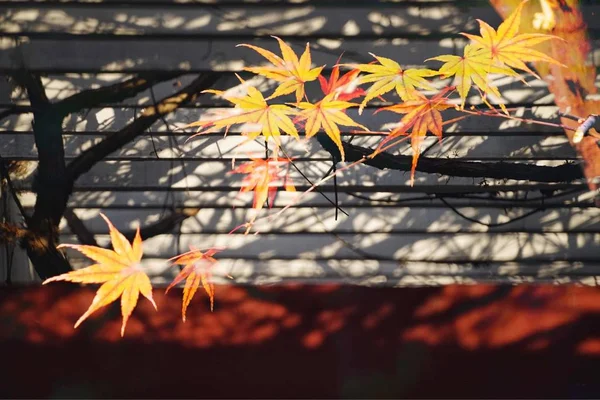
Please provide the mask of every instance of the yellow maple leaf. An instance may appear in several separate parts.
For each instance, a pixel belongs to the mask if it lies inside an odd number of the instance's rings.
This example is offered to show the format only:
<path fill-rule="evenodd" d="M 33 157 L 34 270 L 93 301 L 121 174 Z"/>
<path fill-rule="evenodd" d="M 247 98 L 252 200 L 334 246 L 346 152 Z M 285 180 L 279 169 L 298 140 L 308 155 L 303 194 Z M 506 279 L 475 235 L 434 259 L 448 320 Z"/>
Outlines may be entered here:
<path fill-rule="evenodd" d="M 350 127 L 359 127 L 367 131 L 370 129 L 356 122 L 346 115 L 345 110 L 350 107 L 358 106 L 358 104 L 339 100 L 334 100 L 336 93 L 334 92 L 327 95 L 317 103 L 301 102 L 297 105 L 301 110 L 298 115 L 298 119 L 305 120 L 305 133 L 308 138 L 312 137 L 322 128 L 340 150 L 341 158 L 344 162 L 345 156 L 341 139 L 341 133 L 338 125 Z"/>
<path fill-rule="evenodd" d="M 442 117 L 440 111 L 453 107 L 452 105 L 447 102 L 447 92 L 454 88 L 450 87 L 441 91 L 431 98 L 428 98 L 420 93 L 416 95 L 416 99 L 407 101 L 393 106 L 381 108 L 377 111 L 389 111 L 401 114 L 405 114 L 401 120 L 399 126 L 390 132 L 386 138 L 381 142 L 376 151 L 375 154 L 381 151 L 384 146 L 392 140 L 399 136 L 407 134 L 408 130 L 412 129 L 410 136 L 413 153 L 410 182 L 412 187 L 414 184 L 414 176 L 423 141 L 428 131 L 432 133 L 441 140 L 442 136 Z"/>
<path fill-rule="evenodd" d="M 237 46 L 247 47 L 257 52 L 273 64 L 273 67 L 248 67 L 243 69 L 274 80 L 280 83 L 272 95 L 266 99 L 270 99 L 295 92 L 296 96 L 296 102 L 300 102 L 304 96 L 304 83 L 316 80 L 324 66 L 311 68 L 311 57 L 309 43 L 307 43 L 304 52 L 299 59 L 292 49 L 282 40 L 279 37 L 271 36 L 278 41 L 283 58 L 282 58 L 267 50 L 260 47 L 247 44 L 240 44 Z"/>
<path fill-rule="evenodd" d="M 429 69 L 408 69 L 404 70 L 396 61 L 370 53 L 380 64 L 346 64 L 367 74 L 359 77 L 359 83 L 373 83 L 368 89 L 359 109 L 360 114 L 368 102 L 373 99 L 395 89 L 400 98 L 405 101 L 413 98 L 417 88 L 428 90 L 434 90 L 434 87 L 424 78 L 436 75 L 436 71 Z"/>
<path fill-rule="evenodd" d="M 166 293 L 173 287 L 186 279 L 186 282 L 183 290 L 182 309 L 182 320 L 186 322 L 186 310 L 201 283 L 210 300 L 210 307 L 212 312 L 214 305 L 214 295 L 215 291 L 212 279 L 212 268 L 217 261 L 213 256 L 224 249 L 220 248 L 213 248 L 203 251 L 191 247 L 191 251 L 177 256 L 170 259 L 174 265 L 183 265 L 184 267 L 168 287 L 165 292 Z"/>
<path fill-rule="evenodd" d="M 262 134 L 268 142 L 271 137 L 278 147 L 281 145 L 280 138 L 281 131 L 299 140 L 299 136 L 296 128 L 288 115 L 295 115 L 297 112 L 290 107 L 280 104 L 268 105 L 261 92 L 254 87 L 248 86 L 246 95 L 242 97 L 228 96 L 223 91 L 215 90 L 206 90 L 202 92 L 216 94 L 223 97 L 228 101 L 235 105 L 234 110 L 236 114 L 221 118 L 202 120 L 187 125 L 183 128 L 194 127 L 200 127 L 201 131 L 190 137 L 209 132 L 203 129 L 209 128 L 220 129 L 226 128 L 226 133 L 233 124 L 249 124 L 242 132 L 251 140 Z M 241 82 L 245 82 L 238 76 Z"/>
<path fill-rule="evenodd" d="M 528 0 L 523 0 L 514 11 L 496 30 L 484 21 L 478 19 L 480 27 L 480 36 L 464 33 L 462 34 L 472 40 L 478 47 L 487 51 L 494 64 L 501 66 L 506 66 L 526 71 L 539 78 L 537 74 L 530 69 L 525 62 L 542 61 L 561 66 L 563 65 L 553 58 L 533 48 L 536 45 L 551 39 L 561 39 L 553 35 L 536 33 L 518 34 L 522 10 Z"/>
<path fill-rule="evenodd" d="M 128 319 L 136 305 L 140 293 L 149 300 L 156 309 L 157 307 L 152 296 L 152 286 L 149 278 L 140 266 L 140 262 L 143 254 L 141 237 L 139 227 L 131 244 L 112 224 L 106 216 L 99 214 L 108 223 L 113 250 L 87 245 L 61 244 L 58 248 L 68 247 L 77 250 L 97 263 L 91 266 L 47 279 L 43 284 L 56 281 L 67 281 L 87 284 L 92 283 L 102 283 L 88 309 L 74 325 L 75 329 L 90 315 L 98 309 L 111 303 L 121 297 L 121 308 L 123 320 L 121 331 L 123 337 Z"/>
<path fill-rule="evenodd" d="M 453 83 L 461 99 L 461 103 L 460 107 L 463 108 L 470 89 L 474 83 L 483 93 L 483 100 L 486 101 L 485 96 L 491 94 L 501 99 L 501 95 L 497 87 L 493 85 L 489 78 L 489 73 L 498 73 L 513 76 L 519 76 L 519 74 L 507 67 L 494 65 L 488 51 L 472 45 L 465 46 L 463 56 L 447 55 L 443 55 L 431 58 L 425 61 L 435 60 L 445 62 L 440 68 L 438 73 L 445 78 L 454 76 L 455 78 Z M 501 108 L 506 111 L 504 104 L 500 104 Z"/>

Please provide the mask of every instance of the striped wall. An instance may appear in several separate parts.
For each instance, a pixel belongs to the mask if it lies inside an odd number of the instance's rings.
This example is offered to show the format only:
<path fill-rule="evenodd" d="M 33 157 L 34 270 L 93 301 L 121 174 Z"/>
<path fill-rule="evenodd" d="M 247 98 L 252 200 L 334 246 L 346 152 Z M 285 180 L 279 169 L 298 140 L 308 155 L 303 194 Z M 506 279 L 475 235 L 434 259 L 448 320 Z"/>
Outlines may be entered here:
<path fill-rule="evenodd" d="M 414 188 L 409 186 L 409 172 L 360 166 L 341 172 L 335 188 L 331 180 L 298 202 L 294 194 L 282 193 L 276 200 L 273 213 L 292 203 L 292 207 L 274 220 L 257 225 L 261 235 L 226 234 L 247 220 L 252 197 L 238 194 L 241 176 L 228 174 L 232 160 L 264 155 L 263 143 L 251 143 L 239 152 L 240 128 L 233 128 L 226 138 L 217 133 L 186 141 L 191 133 L 178 129 L 190 122 L 228 111 L 226 101 L 204 93 L 191 104 L 178 109 L 98 164 L 77 181 L 68 206 L 102 245 L 108 245 L 107 229 L 98 212 L 104 212 L 122 231 L 152 224 L 174 210 L 186 208 L 192 215 L 171 231 L 145 241 L 146 262 L 157 282 L 166 282 L 176 272 L 163 260 L 194 247 L 227 246 L 216 269 L 217 280 L 230 273 L 237 282 L 330 281 L 393 285 L 432 284 L 484 281 L 576 281 L 593 284 L 599 271 L 600 214 L 582 180 L 569 181 L 467 177 L 418 172 Z M 109 2 L 45 1 L 0 2 L 0 68 L 6 75 L 23 68 L 40 73 L 49 100 L 58 101 L 82 91 L 122 82 L 139 73 L 176 72 L 180 75 L 124 100 L 83 109 L 65 118 L 63 126 L 66 162 L 131 123 L 154 102 L 177 92 L 200 74 L 218 73 L 215 88 L 227 89 L 241 86 L 233 73 L 239 73 L 249 84 L 269 92 L 274 84 L 241 71 L 245 66 L 261 64 L 262 58 L 249 49 L 234 48 L 240 42 L 277 50 L 272 34 L 285 38 L 298 52 L 309 40 L 315 64 L 333 65 L 342 52 L 344 62 L 370 62 L 369 52 L 392 58 L 405 65 L 424 66 L 424 59 L 442 54 L 459 54 L 466 43 L 458 32 L 475 32 L 478 17 L 496 26 L 501 20 L 486 2 L 419 1 L 285 2 L 120 1 Z M 446 126 L 443 142 L 427 138 L 425 156 L 435 160 L 482 163 L 499 169 L 522 165 L 542 167 L 540 174 L 552 177 L 563 166 L 580 162 L 561 130 L 500 119 L 469 118 Z M 33 113 L 27 95 L 5 78 L 0 83 L 0 111 L 17 110 L 0 120 L 0 154 L 4 159 L 21 161 L 24 171 L 13 178 L 24 207 L 31 211 L 36 198 L 31 188 L 37 156 L 32 130 Z M 526 76 L 527 86 L 515 79 L 499 78 L 496 83 L 518 116 L 557 122 L 557 110 L 545 83 Z M 318 181 L 332 169 L 331 155 L 314 139 L 297 143 L 285 140 L 285 150 L 297 157 L 296 165 L 309 180 Z M 377 131 L 392 127 L 399 119 L 392 113 L 373 114 L 376 103 L 361 115 L 349 110 L 351 117 Z M 12 261 L 13 281 L 36 280 L 24 254 L 18 248 Z M 375 135 L 355 135 L 346 131 L 343 138 L 355 145 L 374 148 L 382 137 Z M 600 12 L 600 6 L 583 1 L 592 37 L 600 26 L 593 13 Z M 61 241 L 74 243 L 78 240 L 65 221 L 61 225 Z M 18 222 L 16 207 L 8 198 L 3 212 Z M 290 171 L 298 187 L 311 187 L 297 171 Z M 74 267 L 86 264 L 76 253 L 68 253 Z M 317 99 L 320 93 L 317 84 L 308 91 L 309 98 Z M 594 47 L 593 61 L 600 64 L 600 46 Z M 398 147 L 398 154 L 412 154 L 407 144 Z M 9 263 L 3 250 L 2 269 L 5 277 Z M 481 99 L 472 95 L 470 104 L 481 104 Z M 340 210 L 331 205 L 336 196 Z M 449 82 L 438 80 L 439 88 Z"/>

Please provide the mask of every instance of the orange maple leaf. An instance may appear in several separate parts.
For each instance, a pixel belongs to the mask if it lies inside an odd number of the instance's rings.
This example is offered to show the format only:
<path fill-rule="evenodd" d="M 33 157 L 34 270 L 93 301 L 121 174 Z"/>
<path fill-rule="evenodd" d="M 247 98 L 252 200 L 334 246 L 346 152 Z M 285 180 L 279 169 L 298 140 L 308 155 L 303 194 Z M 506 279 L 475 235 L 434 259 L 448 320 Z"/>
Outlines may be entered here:
<path fill-rule="evenodd" d="M 165 294 L 173 287 L 186 279 L 186 282 L 183 290 L 182 309 L 182 320 L 186 322 L 186 310 L 201 283 L 210 300 L 210 307 L 212 312 L 214 307 L 214 295 L 215 291 L 212 279 L 212 268 L 217 261 L 213 256 L 224 248 L 211 248 L 203 252 L 203 251 L 191 247 L 191 251 L 174 257 L 169 260 L 175 265 L 183 265 L 184 267 L 167 288 Z"/>
<path fill-rule="evenodd" d="M 247 47 L 257 52 L 273 64 L 273 67 L 248 67 L 243 69 L 274 80 L 280 83 L 272 95 L 266 99 L 270 99 L 295 92 L 296 96 L 296 102 L 300 102 L 304 96 L 304 83 L 316 80 L 324 66 L 311 69 L 311 57 L 309 43 L 307 43 L 304 52 L 299 59 L 292 49 L 282 40 L 279 37 L 271 36 L 278 41 L 283 58 L 282 58 L 267 50 L 259 47 L 248 44 L 240 44 L 237 46 Z"/>
<path fill-rule="evenodd" d="M 187 125 L 183 128 L 200 126 L 201 131 L 190 137 L 190 138 L 209 132 L 202 129 L 210 128 L 221 129 L 225 128 L 227 133 L 230 127 L 235 124 L 248 124 L 248 126 L 241 131 L 248 136 L 248 140 L 252 140 L 262 134 L 267 142 L 271 137 L 278 148 L 281 144 L 280 139 L 281 131 L 299 140 L 298 132 L 292 121 L 288 115 L 298 114 L 293 108 L 280 104 L 268 105 L 261 92 L 254 87 L 248 86 L 246 95 L 242 97 L 226 96 L 223 91 L 215 90 L 206 90 L 202 92 L 213 93 L 219 95 L 235 105 L 234 111 L 238 114 L 216 119 L 202 120 Z M 239 80 L 244 84 L 244 80 L 238 76 Z"/>
<path fill-rule="evenodd" d="M 381 108 L 376 112 L 383 111 L 390 111 L 401 114 L 405 114 L 400 122 L 400 126 L 391 131 L 385 139 L 380 144 L 374 154 L 380 152 L 385 145 L 395 138 L 402 135 L 406 135 L 408 130 L 412 129 L 410 136 L 413 153 L 410 182 L 412 187 L 414 184 L 414 175 L 421 149 L 422 142 L 428 130 L 441 140 L 442 136 L 442 117 L 439 111 L 455 107 L 447 102 L 447 93 L 454 88 L 450 87 L 441 91 L 431 98 L 428 98 L 420 93 L 416 95 L 416 99 L 407 101 L 393 106 Z"/>
<path fill-rule="evenodd" d="M 369 132 L 368 128 L 356 122 L 346 115 L 345 110 L 350 107 L 358 106 L 358 104 L 339 100 L 334 100 L 336 93 L 330 93 L 317 103 L 302 102 L 298 103 L 297 107 L 303 110 L 299 112 L 297 119 L 305 120 L 305 133 L 308 138 L 312 137 L 322 128 L 340 150 L 341 157 L 341 161 L 344 161 L 345 157 L 343 146 L 341 140 L 341 133 L 338 125 L 353 127 L 359 127 Z"/>
<path fill-rule="evenodd" d="M 365 97 L 359 108 L 359 113 L 361 113 L 368 102 L 373 99 L 391 91 L 395 89 L 401 99 L 405 101 L 412 99 L 414 94 L 418 88 L 429 90 L 434 90 L 434 87 L 424 78 L 434 76 L 438 73 L 429 69 L 408 69 L 404 70 L 396 61 L 370 53 L 369 54 L 373 56 L 380 64 L 349 64 L 347 65 L 357 69 L 362 72 L 366 72 L 368 74 L 358 78 L 360 83 L 373 83 L 366 92 Z"/>
<path fill-rule="evenodd" d="M 244 163 L 231 171 L 227 174 L 248 174 L 242 181 L 240 192 L 247 192 L 254 191 L 253 207 L 257 212 L 261 210 L 266 202 L 269 201 L 269 206 L 272 206 L 276 196 L 277 188 L 283 186 L 286 191 L 295 192 L 295 187 L 288 177 L 287 173 L 281 179 L 282 166 L 291 162 L 291 160 L 286 158 L 275 158 L 263 159 L 251 158 L 252 161 Z"/>
<path fill-rule="evenodd" d="M 358 69 L 354 69 L 347 72 L 340 77 L 339 65 L 335 65 L 332 70 L 328 81 L 322 74 L 318 76 L 321 89 L 324 95 L 327 95 L 331 93 L 336 93 L 335 100 L 348 101 L 365 94 L 364 89 L 356 87 L 351 87 L 351 85 L 356 79 L 361 71 Z"/>
<path fill-rule="evenodd" d="M 99 214 L 108 223 L 113 250 L 87 245 L 61 244 L 58 248 L 68 247 L 77 250 L 97 263 L 91 266 L 47 279 L 43 284 L 56 281 L 66 281 L 82 283 L 102 283 L 88 310 L 81 316 L 74 326 L 76 328 L 90 315 L 98 309 L 111 303 L 121 296 L 121 308 L 123 320 L 121 331 L 123 337 L 128 319 L 136 305 L 140 293 L 149 300 L 156 309 L 157 307 L 152 296 L 152 286 L 149 278 L 140 266 L 143 251 L 139 227 L 131 244 L 112 224 L 106 216 Z"/>
<path fill-rule="evenodd" d="M 472 41 L 479 47 L 486 50 L 493 63 L 499 66 L 506 66 L 526 71 L 538 78 L 540 77 L 528 67 L 524 62 L 542 61 L 561 66 L 564 65 L 553 58 L 533 48 L 533 46 L 552 39 L 561 39 L 557 36 L 537 33 L 518 34 L 522 10 L 528 0 L 523 0 L 509 17 L 498 27 L 497 31 L 484 21 L 478 19 L 480 27 L 480 36 L 465 33 L 461 33 Z"/>

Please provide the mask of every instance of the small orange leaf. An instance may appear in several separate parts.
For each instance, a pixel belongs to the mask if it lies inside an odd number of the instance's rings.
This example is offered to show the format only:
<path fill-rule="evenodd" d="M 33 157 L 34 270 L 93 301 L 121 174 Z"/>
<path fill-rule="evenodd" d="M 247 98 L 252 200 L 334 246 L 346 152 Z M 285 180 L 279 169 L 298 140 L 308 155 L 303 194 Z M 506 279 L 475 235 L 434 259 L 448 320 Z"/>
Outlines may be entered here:
<path fill-rule="evenodd" d="M 410 136 L 411 140 L 411 146 L 413 150 L 410 184 L 414 186 L 414 175 L 420 153 L 422 143 L 427 131 L 431 132 L 441 140 L 442 136 L 442 117 L 440 111 L 454 106 L 447 102 L 447 93 L 454 88 L 450 87 L 441 91 L 431 98 L 428 98 L 421 94 L 416 95 L 417 99 L 404 102 L 393 106 L 382 108 L 377 111 L 390 111 L 406 115 L 401 119 L 399 127 L 391 131 L 387 137 L 380 144 L 375 153 L 379 152 L 385 145 L 395 138 L 401 135 L 406 135 L 409 129 L 412 129 Z"/>
<path fill-rule="evenodd" d="M 183 290 L 182 311 L 182 320 L 186 322 L 186 310 L 201 283 L 210 300 L 210 307 L 212 312 L 214 307 L 214 285 L 212 281 L 212 274 L 211 269 L 217 261 L 213 256 L 224 248 L 211 248 L 203 252 L 192 247 L 191 251 L 177 256 L 170 259 L 174 265 L 183 265 L 183 268 L 166 290 L 165 294 L 173 287 L 186 279 L 186 282 Z"/>
<path fill-rule="evenodd" d="M 123 337 L 128 319 L 136 305 L 140 293 L 145 297 L 157 308 L 152 296 L 152 288 L 150 280 L 139 264 L 142 257 L 142 240 L 138 229 L 132 244 L 120 233 L 104 215 L 100 214 L 109 226 L 110 234 L 113 250 L 87 245 L 61 244 L 58 248 L 68 247 L 79 251 L 97 263 L 91 266 L 47 279 L 43 284 L 56 281 L 66 281 L 82 283 L 102 283 L 88 309 L 73 326 L 77 328 L 87 317 L 100 308 L 109 304 L 121 297 L 121 308 L 123 320 L 121 331 Z"/>
<path fill-rule="evenodd" d="M 277 188 L 283 186 L 286 191 L 295 191 L 295 187 L 286 174 L 283 178 L 280 177 L 282 170 L 282 166 L 291 162 L 291 160 L 284 158 L 280 158 L 260 159 L 252 158 L 252 161 L 243 164 L 229 172 L 229 174 L 247 174 L 247 176 L 243 179 L 240 192 L 247 192 L 254 191 L 253 207 L 257 212 L 261 210 L 266 202 L 269 201 L 269 206 L 272 206 L 276 196 Z"/>

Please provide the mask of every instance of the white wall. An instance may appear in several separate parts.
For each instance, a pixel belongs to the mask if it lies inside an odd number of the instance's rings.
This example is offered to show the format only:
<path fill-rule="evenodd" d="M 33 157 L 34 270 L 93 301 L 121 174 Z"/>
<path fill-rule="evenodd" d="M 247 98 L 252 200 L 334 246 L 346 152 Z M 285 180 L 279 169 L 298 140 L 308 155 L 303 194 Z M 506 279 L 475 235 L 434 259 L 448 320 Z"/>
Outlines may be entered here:
<path fill-rule="evenodd" d="M 374 202 L 340 191 L 340 205 L 350 216 L 338 215 L 322 196 L 314 193 L 269 224 L 260 224 L 261 236 L 225 235 L 229 230 L 247 220 L 250 197 L 235 194 L 240 177 L 228 175 L 231 158 L 265 154 L 261 143 L 252 143 L 236 156 L 239 128 L 234 128 L 226 140 L 213 135 L 185 142 L 188 135 L 174 129 L 225 110 L 205 105 L 223 101 L 203 94 L 194 105 L 174 112 L 147 132 L 100 163 L 78 180 L 69 205 L 102 244 L 107 244 L 106 228 L 98 213 L 103 212 L 123 231 L 155 222 L 171 208 L 196 207 L 199 213 L 185 221 L 177 231 L 146 240 L 147 264 L 159 282 L 165 282 L 175 272 L 162 261 L 193 246 L 227 245 L 216 277 L 229 273 L 240 282 L 273 282 L 282 280 L 337 281 L 394 285 L 484 281 L 580 281 L 593 283 L 598 267 L 600 210 L 589 205 L 593 195 L 585 191 L 583 182 L 573 182 L 571 192 L 541 201 L 541 190 L 550 187 L 513 180 L 455 178 L 417 172 L 415 188 L 408 187 L 409 173 L 359 166 L 340 175 L 338 184 L 378 201 Z M 263 61 L 252 50 L 235 48 L 236 43 L 248 42 L 274 50 L 277 43 L 268 37 L 252 38 L 255 34 L 310 35 L 292 40 L 297 51 L 309 40 L 313 46 L 313 62 L 333 64 L 344 50 L 344 62 L 369 62 L 368 51 L 409 64 L 423 65 L 423 59 L 444 53 L 459 54 L 465 40 L 439 36 L 475 28 L 474 16 L 496 24 L 500 21 L 489 6 L 466 9 L 451 5 L 334 7 L 295 6 L 282 9 L 248 6 L 244 8 L 161 5 L 136 8 L 56 5 L 27 3 L 0 11 L 0 69 L 25 67 L 46 73 L 43 80 L 49 99 L 56 101 L 83 90 L 119 82 L 138 71 L 179 70 L 191 73 L 156 86 L 153 95 L 159 99 L 180 90 L 202 70 L 226 71 L 215 87 L 226 89 L 238 84 L 232 72 Z M 471 118 L 447 126 L 443 143 L 427 138 L 427 156 L 485 162 L 520 162 L 549 166 L 579 161 L 560 130 L 509 121 Z M 101 106 L 69 116 L 63 125 L 67 160 L 130 123 L 139 111 L 152 103 L 152 93 L 147 91 L 115 105 Z M 515 112 L 520 116 L 557 120 L 551 96 L 544 84 L 528 76 L 529 87 L 511 78 L 497 81 L 509 104 L 530 105 Z M 24 113 L 0 120 L 0 154 L 6 158 L 28 160 L 34 171 L 36 151 L 31 130 L 32 114 Z M 332 165 L 315 139 L 301 145 L 289 141 L 287 150 L 300 158 L 296 164 L 311 180 L 318 180 Z M 374 115 L 369 109 L 361 116 L 350 110 L 351 117 L 375 130 L 388 129 L 399 117 L 391 112 Z M 15 280 L 31 280 L 28 262 L 20 249 L 14 259 Z M 16 182 L 24 206 L 34 206 L 30 175 Z M 422 198 L 429 192 L 478 192 L 479 198 Z M 5 108 L 12 101 L 27 106 L 27 97 L 15 89 L 0 101 Z M 375 147 L 380 137 L 355 137 L 352 143 Z M 269 93 L 273 83 L 251 78 L 250 83 Z M 72 243 L 76 240 L 63 221 L 61 241 Z M 275 203 L 280 208 L 294 201 L 293 195 L 283 194 Z M 501 226 L 485 226 L 509 221 L 538 208 L 531 216 Z M 75 266 L 86 265 L 76 253 L 68 252 Z M 319 96 L 317 85 L 308 91 L 309 98 Z M 330 199 L 334 198 L 330 181 L 324 186 Z M 384 184 L 392 193 L 373 193 Z M 296 184 L 303 185 L 301 176 L 292 171 Z M 474 95 L 468 101 L 479 104 L 481 99 Z M 411 155 L 407 144 L 398 151 Z M 92 39 L 76 35 L 103 34 Z M 495 200 L 483 197 L 497 192 Z M 6 260 L 0 266 L 6 273 Z M 11 218 L 18 218 L 11 207 Z M 24 35 L 18 40 L 9 35 Z"/>

